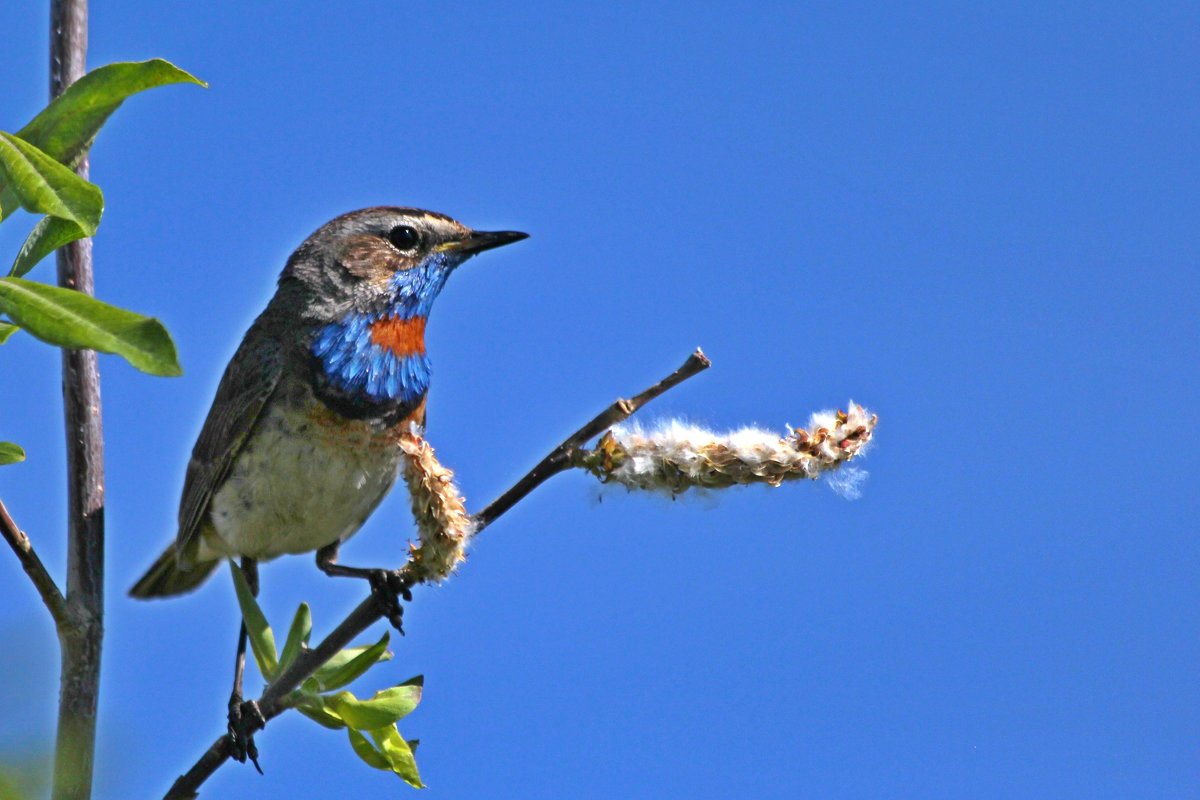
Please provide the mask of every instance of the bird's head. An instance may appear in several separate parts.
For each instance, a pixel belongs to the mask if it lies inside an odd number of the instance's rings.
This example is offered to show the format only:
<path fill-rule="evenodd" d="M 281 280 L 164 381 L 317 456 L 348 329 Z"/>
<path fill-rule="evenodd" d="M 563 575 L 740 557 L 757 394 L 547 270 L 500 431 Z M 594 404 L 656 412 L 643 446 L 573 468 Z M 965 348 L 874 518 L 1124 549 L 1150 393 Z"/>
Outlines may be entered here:
<path fill-rule="evenodd" d="M 453 270 L 475 254 L 527 238 L 527 234 L 511 231 L 477 232 L 444 215 L 410 208 L 380 207 L 354 212 L 336 218 L 313 233 L 291 257 L 280 279 L 280 303 L 308 323 L 304 345 L 315 359 L 317 386 L 326 400 L 369 406 L 399 402 L 408 407 L 419 402 L 429 387 L 430 363 L 425 351 L 425 324 L 433 303 Z"/>
<path fill-rule="evenodd" d="M 320 227 L 293 253 L 281 277 L 281 282 L 298 281 L 307 291 L 306 314 L 317 321 L 333 321 L 349 313 L 403 317 L 427 316 L 433 302 L 456 267 L 478 253 L 527 238 L 527 234 L 513 231 L 487 232 L 473 230 L 447 216 L 418 208 L 376 207 L 344 214 Z"/>

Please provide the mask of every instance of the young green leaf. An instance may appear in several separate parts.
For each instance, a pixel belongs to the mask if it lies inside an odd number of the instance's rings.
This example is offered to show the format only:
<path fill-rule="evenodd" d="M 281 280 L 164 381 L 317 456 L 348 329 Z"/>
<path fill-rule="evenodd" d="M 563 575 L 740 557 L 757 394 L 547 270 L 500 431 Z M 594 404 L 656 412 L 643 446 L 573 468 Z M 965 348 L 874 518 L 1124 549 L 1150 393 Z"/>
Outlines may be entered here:
<path fill-rule="evenodd" d="M 6 465 L 20 462 L 25 460 L 25 452 L 19 445 L 9 442 L 0 442 L 0 465 Z"/>
<path fill-rule="evenodd" d="M 84 232 L 76 223 L 57 217 L 45 216 L 35 225 L 20 250 L 9 274 L 14 277 L 20 277 L 26 274 L 39 262 L 53 251 L 66 244 L 84 237 Z"/>
<path fill-rule="evenodd" d="M 99 188 L 33 145 L 16 136 L 0 131 L 0 176 L 15 194 L 21 206 L 28 211 L 58 217 L 75 223 L 85 236 L 92 236 L 98 227 L 103 210 L 103 196 Z"/>
<path fill-rule="evenodd" d="M 72 84 L 16 134 L 61 162 L 74 166 L 109 116 L 131 95 L 152 88 L 169 84 L 190 83 L 207 88 L 206 83 L 161 58 L 142 62 L 118 62 L 94 69 Z"/>
<path fill-rule="evenodd" d="M 299 707 L 296 708 L 305 716 L 322 726 L 334 730 L 339 730 L 347 727 L 342 720 L 322 706 L 317 708 Z"/>
<path fill-rule="evenodd" d="M 14 333 L 21 329 L 17 326 L 8 323 L 0 321 L 0 344 L 2 344 Z"/>
<path fill-rule="evenodd" d="M 281 671 L 289 667 L 301 651 L 302 646 L 307 646 L 311 635 L 312 627 L 312 622 L 310 609 L 307 603 L 301 603 L 297 610 L 291 626 L 280 658 L 279 667 Z"/>
<path fill-rule="evenodd" d="M 163 376 L 177 376 L 183 373 L 178 363 L 174 344 L 166 330 L 159 321 L 102 302 L 76 291 L 17 278 L 0 278 L 0 310 L 15 323 L 40 339 L 54 345 L 70 348 L 88 348 L 121 356 L 138 369 L 151 374 Z"/>
<path fill-rule="evenodd" d="M 230 559 L 229 563 L 241 612 L 253 653 L 262 675 L 268 680 L 272 679 L 277 672 L 278 660 L 273 633 L 256 601 L 242 570 Z"/>
<path fill-rule="evenodd" d="M 413 711 L 420 702 L 421 687 L 413 685 L 402 685 L 378 692 L 370 700 L 359 700 L 346 690 L 326 699 L 327 706 L 332 710 L 351 727 L 362 730 L 367 730 L 384 727 L 393 724 Z"/>
<path fill-rule="evenodd" d="M 358 731 L 352 728 L 347 728 L 349 739 L 354 752 L 367 764 L 375 769 L 387 771 L 391 770 L 391 765 L 388 759 Z"/>
<path fill-rule="evenodd" d="M 56 160 L 74 169 L 108 117 L 131 95 L 150 88 L 175 83 L 194 83 L 205 88 L 207 84 L 164 60 L 154 59 L 149 61 L 113 63 L 93 70 L 74 83 L 17 133 L 19 137 L 37 147 Z M 0 175 L 0 220 L 7 218 L 18 206 L 16 195 Z"/>
<path fill-rule="evenodd" d="M 382 637 L 375 645 L 345 649 L 336 654 L 312 675 L 321 689 L 326 691 L 339 688 L 350 683 L 379 661 L 388 659 L 392 656 L 387 650 L 389 639 L 389 633 L 385 631 Z"/>
<path fill-rule="evenodd" d="M 403 739 L 396 727 L 394 725 L 369 731 L 372 737 L 382 753 L 389 763 L 391 770 L 407 783 L 415 788 L 426 788 L 420 778 L 417 768 L 412 747 L 409 742 Z"/>
<path fill-rule="evenodd" d="M 337 730 L 346 727 L 345 722 L 326 706 L 324 699 L 318 695 L 309 694 L 298 690 L 291 695 L 291 704 L 303 714 L 324 727 Z"/>

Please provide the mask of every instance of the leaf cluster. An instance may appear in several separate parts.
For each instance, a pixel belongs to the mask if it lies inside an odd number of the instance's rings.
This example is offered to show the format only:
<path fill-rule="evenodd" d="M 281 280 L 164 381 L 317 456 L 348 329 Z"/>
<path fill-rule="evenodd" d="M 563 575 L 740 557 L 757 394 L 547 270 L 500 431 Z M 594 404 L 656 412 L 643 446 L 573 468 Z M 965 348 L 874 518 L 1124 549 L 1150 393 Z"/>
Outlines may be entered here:
<path fill-rule="evenodd" d="M 412 712 L 421 701 L 424 677 L 418 676 L 376 693 L 370 698 L 360 699 L 344 688 L 378 663 L 393 657 L 388 649 L 389 635 L 386 631 L 377 643 L 343 649 L 317 667 L 298 689 L 291 693 L 287 704 L 324 727 L 336 730 L 345 729 L 352 749 L 365 763 L 376 769 L 392 772 L 413 787 L 423 788 L 415 760 L 416 740 L 404 740 L 396 723 Z M 236 592 L 252 653 L 264 680 L 270 682 L 294 664 L 296 659 L 307 653 L 312 630 L 311 612 L 307 603 L 301 603 L 294 616 L 281 653 L 277 651 L 275 637 L 240 568 L 230 562 Z"/>
<path fill-rule="evenodd" d="M 0 279 L 0 345 L 20 329 L 56 347 L 93 350 L 120 355 L 139 370 L 158 376 L 182 375 L 174 343 L 164 326 L 156 319 L 110 305 L 78 291 L 24 278 L 43 258 L 64 245 L 96 234 L 105 207 L 102 189 L 74 172 L 106 121 L 127 98 L 146 89 L 177 83 L 207 84 L 164 60 L 155 59 L 143 62 L 115 63 L 96 69 L 75 82 L 15 134 L 0 130 L 0 223 L 8 219 L 18 208 L 41 216 L 20 249 L 7 276 Z M 24 453 L 17 445 L 0 442 L 0 465 L 23 461 Z"/>

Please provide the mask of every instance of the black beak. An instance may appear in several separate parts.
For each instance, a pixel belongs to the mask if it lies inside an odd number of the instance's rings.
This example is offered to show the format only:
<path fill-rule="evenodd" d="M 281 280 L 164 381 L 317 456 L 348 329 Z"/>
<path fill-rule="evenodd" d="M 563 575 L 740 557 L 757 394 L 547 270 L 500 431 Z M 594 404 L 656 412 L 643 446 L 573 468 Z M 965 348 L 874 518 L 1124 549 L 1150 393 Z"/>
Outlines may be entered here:
<path fill-rule="evenodd" d="M 461 239 L 445 243 L 437 247 L 438 250 L 456 252 L 466 255 L 474 255 L 481 252 L 510 244 L 528 238 L 529 234 L 515 231 L 501 231 L 495 232 L 473 231 Z"/>

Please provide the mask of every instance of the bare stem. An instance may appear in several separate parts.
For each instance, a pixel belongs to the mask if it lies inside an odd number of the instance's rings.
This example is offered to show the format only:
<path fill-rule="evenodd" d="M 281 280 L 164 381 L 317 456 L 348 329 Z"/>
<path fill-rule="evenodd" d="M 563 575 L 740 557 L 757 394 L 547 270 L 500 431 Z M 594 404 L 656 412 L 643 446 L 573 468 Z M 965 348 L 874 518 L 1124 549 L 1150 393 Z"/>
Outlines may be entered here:
<path fill-rule="evenodd" d="M 66 601 L 53 578 L 48 572 L 35 551 L 29 538 L 16 524 L 2 501 L 0 501 L 0 534 L 11 547 L 51 615 L 58 629 L 62 630 L 69 622 Z"/>
<path fill-rule="evenodd" d="M 619 399 L 562 442 L 511 488 L 473 517 L 479 530 L 488 526 L 550 477 L 570 467 L 572 453 L 612 426 L 623 421 L 652 400 L 710 366 L 710 361 L 698 349 L 675 371 L 631 399 Z M 290 694 L 329 659 L 383 616 L 374 598 L 367 598 L 315 648 L 305 651 L 267 687 L 257 702 L 265 722 L 287 710 Z M 194 800 L 200 787 L 230 756 L 229 737 L 222 734 L 214 742 L 186 773 L 180 776 L 165 795 L 164 800 Z M 420 582 L 409 563 L 403 570 L 406 587 L 410 588 Z"/>
<path fill-rule="evenodd" d="M 53 790 L 55 800 L 82 800 L 91 797 L 103 622 L 104 482 L 99 377 L 95 351 L 65 349 L 62 356 L 68 492 L 68 526 L 66 602 L 72 624 L 60 628 L 61 656 L 60 699 Z M 85 73 L 88 19 L 87 0 L 52 0 L 50 27 L 50 95 L 54 99 Z M 93 295 L 92 241 L 85 239 L 64 246 L 57 253 L 58 285 Z M 82 177 L 88 177 L 89 162 L 85 155 L 75 170 Z"/>
<path fill-rule="evenodd" d="M 612 426 L 624 421 L 642 407 L 670 389 L 709 367 L 712 363 L 698 348 L 677 370 L 629 400 L 620 398 L 566 439 L 514 485 L 481 511 L 473 515 L 477 533 L 489 525 L 549 478 L 569 468 L 572 464 L 572 457 L 578 449 Z"/>

